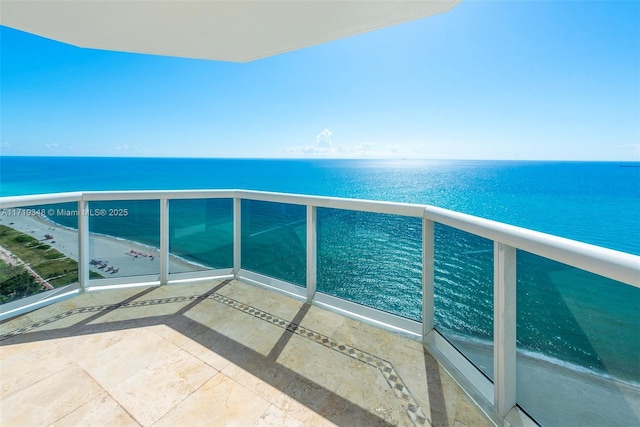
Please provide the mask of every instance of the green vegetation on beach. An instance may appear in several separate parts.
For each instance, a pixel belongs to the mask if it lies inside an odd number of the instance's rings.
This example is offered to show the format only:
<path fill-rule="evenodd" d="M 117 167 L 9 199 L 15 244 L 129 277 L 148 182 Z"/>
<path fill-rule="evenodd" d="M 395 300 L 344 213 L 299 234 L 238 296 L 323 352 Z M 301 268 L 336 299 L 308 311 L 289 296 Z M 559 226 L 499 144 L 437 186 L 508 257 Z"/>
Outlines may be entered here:
<path fill-rule="evenodd" d="M 64 286 L 78 281 L 78 262 L 69 258 L 49 245 L 33 237 L 6 226 L 0 224 L 0 245 L 32 268 L 37 274 L 48 282 L 53 288 Z M 11 266 L 3 262 L 0 265 L 0 303 L 5 303 L 44 291 L 43 286 L 21 265 Z M 91 272 L 91 277 L 103 277 L 96 273 Z"/>
<path fill-rule="evenodd" d="M 41 284 L 25 270 L 23 266 L 11 266 L 0 260 L 0 304 L 2 304 L 23 298 L 40 292 L 44 290 Z"/>

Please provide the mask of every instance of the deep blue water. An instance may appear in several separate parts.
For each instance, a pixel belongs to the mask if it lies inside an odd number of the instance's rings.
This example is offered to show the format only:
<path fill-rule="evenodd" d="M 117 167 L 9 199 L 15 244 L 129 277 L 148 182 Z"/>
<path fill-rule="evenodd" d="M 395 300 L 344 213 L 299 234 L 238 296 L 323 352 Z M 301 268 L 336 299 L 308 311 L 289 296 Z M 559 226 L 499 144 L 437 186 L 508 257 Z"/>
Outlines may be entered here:
<path fill-rule="evenodd" d="M 640 255 L 640 163 L 610 162 L 441 161 L 173 159 L 0 157 L 1 196 L 85 190 L 212 189 L 248 189 L 428 204 Z M 640 290 L 518 251 L 518 346 L 524 353 L 640 383 Z M 417 320 L 421 319 L 421 292 L 420 223 L 418 219 L 326 209 L 318 209 L 318 290 Z M 492 342 L 493 279 L 492 242 L 440 225 L 436 226 L 436 326 L 457 345 Z M 243 267 L 302 285 L 305 280 L 305 212 L 303 207 L 243 201 Z M 211 267 L 231 267 L 231 204 L 230 200 L 180 201 L 170 204 L 171 252 Z M 90 230 L 157 245 L 159 238 L 158 201 L 97 204 L 93 206 L 128 208 L 127 218 L 91 218 Z M 73 218 L 57 218 L 61 222 L 73 227 Z M 491 377 L 492 367 L 480 366 Z"/>

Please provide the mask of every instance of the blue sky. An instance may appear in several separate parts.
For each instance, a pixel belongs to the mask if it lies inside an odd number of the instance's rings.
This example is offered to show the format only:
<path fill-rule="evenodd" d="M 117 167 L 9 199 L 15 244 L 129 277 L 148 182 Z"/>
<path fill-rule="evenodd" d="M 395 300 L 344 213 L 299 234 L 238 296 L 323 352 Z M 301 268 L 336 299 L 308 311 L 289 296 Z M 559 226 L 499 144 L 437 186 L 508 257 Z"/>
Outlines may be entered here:
<path fill-rule="evenodd" d="M 82 49 L 1 27 L 1 155 L 216 157 L 407 158 L 446 159 L 617 160 L 640 160 L 640 1 L 488 1 L 466 0 L 448 13 L 244 64 L 183 59 Z"/>

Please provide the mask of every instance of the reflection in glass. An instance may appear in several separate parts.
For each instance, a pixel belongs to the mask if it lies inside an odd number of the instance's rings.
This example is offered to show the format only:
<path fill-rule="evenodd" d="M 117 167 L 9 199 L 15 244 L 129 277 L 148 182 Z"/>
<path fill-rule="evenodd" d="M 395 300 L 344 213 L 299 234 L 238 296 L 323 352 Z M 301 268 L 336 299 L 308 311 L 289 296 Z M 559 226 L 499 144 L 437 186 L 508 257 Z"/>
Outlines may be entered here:
<path fill-rule="evenodd" d="M 169 268 L 170 273 L 175 273 L 233 267 L 233 199 L 194 199 L 192 200 L 170 200 L 169 205 L 169 243 L 170 259 Z"/>
<path fill-rule="evenodd" d="M 251 271 L 302 286 L 306 286 L 306 206 L 248 200 L 242 200 L 241 209 L 242 227 L 241 252 L 242 268 Z"/>
<path fill-rule="evenodd" d="M 640 415 L 637 411 L 640 405 L 640 289 L 522 251 L 517 251 L 517 381 L 518 403 L 544 425 L 565 425 L 569 422 L 575 425 L 637 425 Z"/>

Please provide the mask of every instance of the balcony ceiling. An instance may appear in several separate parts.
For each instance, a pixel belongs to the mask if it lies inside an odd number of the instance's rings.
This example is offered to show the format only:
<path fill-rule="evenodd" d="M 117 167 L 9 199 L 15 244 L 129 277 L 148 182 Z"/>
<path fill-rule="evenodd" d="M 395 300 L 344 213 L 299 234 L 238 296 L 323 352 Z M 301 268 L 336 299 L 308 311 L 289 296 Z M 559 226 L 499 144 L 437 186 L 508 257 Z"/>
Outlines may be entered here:
<path fill-rule="evenodd" d="M 380 1 L 310 1 L 300 0 L 278 1 L 207 1 L 181 0 L 167 1 L 149 0 L 137 1 L 115 0 L 105 1 L 33 0 L 2 0 L 0 8 L 0 21 L 2 25 L 80 47 L 180 57 L 239 62 L 245 62 L 370 31 L 448 11 L 462 0 Z"/>

